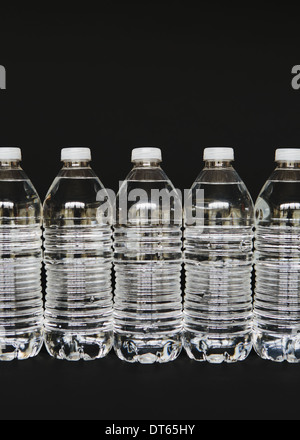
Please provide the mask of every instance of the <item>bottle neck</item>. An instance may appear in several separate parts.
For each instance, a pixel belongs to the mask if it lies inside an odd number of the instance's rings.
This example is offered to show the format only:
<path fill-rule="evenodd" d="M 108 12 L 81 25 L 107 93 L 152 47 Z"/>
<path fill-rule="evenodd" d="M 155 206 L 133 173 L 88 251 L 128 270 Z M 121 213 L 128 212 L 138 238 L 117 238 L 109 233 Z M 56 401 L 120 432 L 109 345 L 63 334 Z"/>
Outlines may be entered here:
<path fill-rule="evenodd" d="M 17 169 L 21 169 L 20 162 L 21 161 L 11 160 L 0 160 L 0 169 L 5 170 Z"/>
<path fill-rule="evenodd" d="M 277 165 L 277 169 L 300 169 L 300 162 L 293 162 L 287 161 L 285 162 L 279 162 Z"/>
<path fill-rule="evenodd" d="M 144 161 L 139 161 L 133 162 L 134 166 L 134 168 L 149 168 L 160 167 L 160 161 L 150 160 L 142 160 Z"/>
<path fill-rule="evenodd" d="M 209 169 L 216 168 L 220 169 L 225 168 L 232 168 L 233 166 L 231 161 L 227 160 L 207 160 L 209 161 L 205 161 L 205 168 L 211 168 Z"/>
<path fill-rule="evenodd" d="M 85 161 L 79 160 L 81 161 L 77 161 L 71 160 L 73 161 L 64 161 L 64 163 L 63 167 L 66 168 L 76 169 L 79 168 L 90 168 L 90 161 Z"/>

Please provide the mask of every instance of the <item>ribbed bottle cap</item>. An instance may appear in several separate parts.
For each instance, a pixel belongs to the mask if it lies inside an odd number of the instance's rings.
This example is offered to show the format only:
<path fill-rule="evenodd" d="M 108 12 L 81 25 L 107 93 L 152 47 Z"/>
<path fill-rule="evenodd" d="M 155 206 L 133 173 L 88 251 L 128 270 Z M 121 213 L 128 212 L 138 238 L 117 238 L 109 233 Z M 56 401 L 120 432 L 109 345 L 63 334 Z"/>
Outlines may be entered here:
<path fill-rule="evenodd" d="M 16 147 L 0 147 L 0 160 L 7 160 L 12 161 L 17 160 L 15 161 L 20 161 L 22 160 L 22 156 L 21 149 Z"/>
<path fill-rule="evenodd" d="M 203 157 L 204 161 L 215 160 L 224 160 L 233 161 L 234 159 L 234 149 L 232 148 L 219 147 L 217 148 L 205 148 Z"/>
<path fill-rule="evenodd" d="M 146 160 L 152 161 L 150 160 L 157 161 L 162 161 L 162 154 L 161 149 L 152 147 L 147 147 L 142 148 L 137 148 L 132 151 L 132 162 L 136 162 Z"/>
<path fill-rule="evenodd" d="M 91 150 L 88 148 L 77 147 L 75 148 L 66 148 L 62 149 L 61 154 L 61 161 L 91 161 Z"/>
<path fill-rule="evenodd" d="M 283 149 L 278 149 L 276 150 L 275 159 L 276 162 L 284 162 L 288 161 L 295 162 L 300 162 L 300 149 L 294 148 L 281 148 Z"/>

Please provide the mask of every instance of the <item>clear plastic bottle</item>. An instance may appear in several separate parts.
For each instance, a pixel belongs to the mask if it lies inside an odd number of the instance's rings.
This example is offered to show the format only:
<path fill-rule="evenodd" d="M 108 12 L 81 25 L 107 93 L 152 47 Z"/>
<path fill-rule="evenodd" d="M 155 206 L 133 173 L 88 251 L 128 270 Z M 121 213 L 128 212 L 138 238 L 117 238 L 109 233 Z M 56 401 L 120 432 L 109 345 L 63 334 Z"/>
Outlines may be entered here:
<path fill-rule="evenodd" d="M 278 149 L 276 153 L 277 167 L 263 188 L 259 196 L 255 207 L 256 221 L 255 259 L 256 280 L 254 310 L 253 339 L 254 347 L 259 356 L 265 359 L 277 362 L 287 361 L 291 363 L 300 362 L 300 149 Z"/>
<path fill-rule="evenodd" d="M 43 307 L 41 283 L 42 245 L 41 237 L 42 233 L 41 204 L 38 194 L 30 181 L 20 166 L 21 152 L 20 148 L 0 148 L 0 288 L 0 361 L 21 360 L 36 356 L 39 352 L 43 343 L 42 329 L 43 325 Z"/>
<path fill-rule="evenodd" d="M 191 359 L 216 363 L 241 361 L 247 358 L 252 348 L 251 335 L 252 301 L 251 280 L 253 256 L 253 237 L 254 209 L 251 197 L 246 187 L 232 166 L 234 158 L 234 150 L 230 148 L 209 148 L 204 151 L 205 167 L 191 189 L 185 209 L 185 253 L 186 287 L 184 314 L 184 343 L 186 351 Z"/>
<path fill-rule="evenodd" d="M 116 222 L 114 230 L 114 261 L 116 277 L 116 284 L 114 314 L 115 350 L 121 360 L 129 362 L 139 362 L 143 364 L 164 363 L 175 360 L 180 354 L 182 347 L 182 306 L 181 283 L 182 257 L 182 205 L 179 195 L 161 168 L 161 150 L 156 148 L 137 148 L 132 152 L 133 169 L 120 189 L 116 203 Z"/>
<path fill-rule="evenodd" d="M 44 257 L 47 279 L 45 322 L 45 341 L 48 352 L 55 358 L 72 361 L 97 359 L 106 356 L 112 348 L 113 340 L 111 272 L 112 264 L 112 240 L 111 217 L 105 215 L 99 193 L 105 191 L 101 182 L 90 167 L 91 151 L 87 148 L 67 148 L 62 150 L 63 167 L 54 181 L 44 203 L 45 252 Z"/>

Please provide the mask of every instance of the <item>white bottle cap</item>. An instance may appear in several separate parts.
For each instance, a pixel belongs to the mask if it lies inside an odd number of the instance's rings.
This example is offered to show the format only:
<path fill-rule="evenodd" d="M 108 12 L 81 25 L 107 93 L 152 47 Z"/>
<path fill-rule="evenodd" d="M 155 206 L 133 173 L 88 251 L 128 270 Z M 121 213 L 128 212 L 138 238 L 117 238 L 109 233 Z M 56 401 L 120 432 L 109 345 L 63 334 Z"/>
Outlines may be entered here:
<path fill-rule="evenodd" d="M 300 162 L 300 149 L 294 148 L 288 148 L 284 149 L 278 149 L 276 150 L 275 161 L 278 162 Z"/>
<path fill-rule="evenodd" d="M 77 148 L 66 148 L 62 149 L 61 154 L 61 161 L 91 161 L 91 150 L 88 148 L 75 147 Z"/>
<path fill-rule="evenodd" d="M 204 151 L 204 155 L 203 157 L 204 161 L 208 161 L 213 160 L 213 161 L 224 160 L 233 161 L 234 159 L 234 149 L 232 148 L 226 148 L 222 147 L 220 148 L 206 148 Z"/>
<path fill-rule="evenodd" d="M 150 147 L 146 147 L 148 148 L 137 148 L 132 151 L 132 162 L 137 162 L 145 160 L 153 161 L 157 161 L 161 162 L 162 160 L 162 153 L 160 149 L 158 148 Z"/>
<path fill-rule="evenodd" d="M 21 161 L 22 159 L 21 149 L 16 147 L 0 147 L 0 160 L 6 161 L 4 160 L 13 161 Z"/>

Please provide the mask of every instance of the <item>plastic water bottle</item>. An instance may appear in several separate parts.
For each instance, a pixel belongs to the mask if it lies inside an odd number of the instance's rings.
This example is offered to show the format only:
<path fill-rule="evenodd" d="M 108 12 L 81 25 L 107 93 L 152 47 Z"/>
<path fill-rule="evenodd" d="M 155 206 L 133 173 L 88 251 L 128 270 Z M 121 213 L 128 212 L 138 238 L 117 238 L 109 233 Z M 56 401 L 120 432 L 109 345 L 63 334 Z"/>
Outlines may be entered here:
<path fill-rule="evenodd" d="M 100 181 L 90 167 L 91 151 L 87 148 L 67 148 L 62 150 L 63 167 L 54 181 L 49 191 L 44 204 L 45 254 L 44 258 L 47 278 L 45 321 L 45 341 L 48 352 L 55 358 L 73 361 L 82 360 L 92 360 L 103 357 L 111 350 L 113 342 L 112 301 L 111 271 L 112 265 L 112 229 L 99 198 L 99 193 L 105 191 Z"/>
<path fill-rule="evenodd" d="M 258 198 L 255 209 L 256 213 L 255 265 L 256 273 L 256 287 L 255 292 L 253 338 L 255 351 L 264 359 L 279 362 L 286 361 L 293 363 L 300 362 L 300 149 L 278 149 L 276 155 L 277 167 L 263 188 Z"/>
<path fill-rule="evenodd" d="M 182 205 L 179 195 L 159 165 L 162 160 L 161 150 L 157 148 L 139 148 L 132 151 L 134 167 L 120 189 L 116 203 L 116 220 L 114 230 L 114 261 L 116 277 L 115 303 L 114 310 L 115 350 L 121 360 L 129 362 L 139 362 L 143 364 L 162 363 L 175 360 L 180 354 L 182 347 L 182 306 L 181 283 L 182 257 Z"/>
<path fill-rule="evenodd" d="M 252 348 L 251 333 L 252 303 L 251 279 L 253 256 L 253 240 L 254 206 L 249 192 L 232 165 L 234 158 L 234 150 L 230 148 L 209 148 L 204 151 L 205 167 L 191 189 L 185 211 L 185 253 L 186 289 L 184 313 L 184 346 L 191 359 L 215 363 L 243 361 L 248 356 Z"/>
<path fill-rule="evenodd" d="M 42 234 L 41 205 L 39 197 L 34 187 L 20 166 L 21 152 L 20 148 L 0 148 L 0 288 L 0 361 L 21 360 L 36 356 L 39 352 L 43 343 L 42 329 L 43 325 L 43 307 L 41 285 L 42 246 L 41 236 Z"/>

